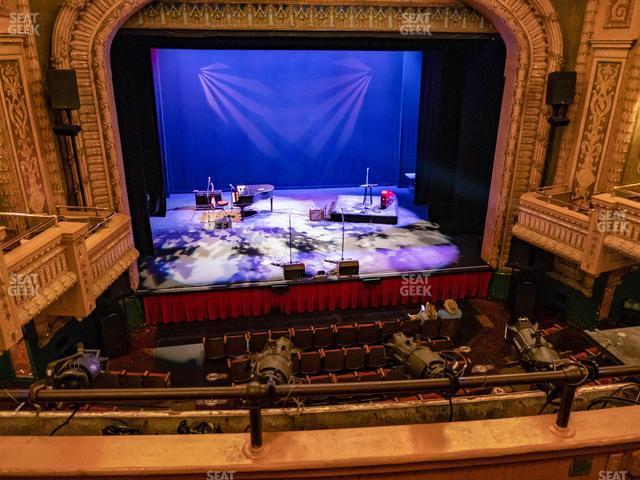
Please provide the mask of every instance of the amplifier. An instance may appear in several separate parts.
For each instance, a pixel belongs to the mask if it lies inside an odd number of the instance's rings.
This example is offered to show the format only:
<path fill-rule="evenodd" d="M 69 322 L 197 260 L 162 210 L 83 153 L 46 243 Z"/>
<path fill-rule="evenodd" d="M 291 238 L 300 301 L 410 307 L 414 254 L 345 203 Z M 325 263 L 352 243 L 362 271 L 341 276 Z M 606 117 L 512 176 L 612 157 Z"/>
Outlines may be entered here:
<path fill-rule="evenodd" d="M 216 202 L 222 200 L 222 190 L 214 190 L 213 193 L 211 192 L 199 190 L 194 190 L 195 204 L 196 210 L 207 209 L 211 208 L 211 200 L 215 197 Z"/>

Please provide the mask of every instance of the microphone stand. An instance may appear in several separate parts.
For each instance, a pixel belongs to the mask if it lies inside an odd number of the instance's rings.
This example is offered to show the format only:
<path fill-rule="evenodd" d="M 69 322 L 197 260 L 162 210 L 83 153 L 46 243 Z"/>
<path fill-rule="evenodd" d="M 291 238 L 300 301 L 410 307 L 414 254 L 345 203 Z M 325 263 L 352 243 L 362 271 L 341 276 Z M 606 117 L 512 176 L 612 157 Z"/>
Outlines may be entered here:
<path fill-rule="evenodd" d="M 293 264 L 292 257 L 292 228 L 291 217 L 291 213 L 289 213 L 289 247 L 290 259 L 289 264 Z"/>

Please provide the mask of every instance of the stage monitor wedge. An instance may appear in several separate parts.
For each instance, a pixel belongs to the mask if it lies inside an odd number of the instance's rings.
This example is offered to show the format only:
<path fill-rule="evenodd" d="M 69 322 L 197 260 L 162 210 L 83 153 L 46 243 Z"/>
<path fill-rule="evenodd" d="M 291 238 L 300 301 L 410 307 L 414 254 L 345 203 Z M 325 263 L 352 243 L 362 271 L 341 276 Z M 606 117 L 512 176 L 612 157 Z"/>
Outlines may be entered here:
<path fill-rule="evenodd" d="M 305 268 L 305 263 L 292 263 L 290 264 L 286 264 L 283 266 L 284 272 L 284 276 L 285 280 L 293 280 L 305 277 L 306 273 Z"/>
<path fill-rule="evenodd" d="M 353 276 L 359 274 L 359 260 L 342 260 L 338 262 L 338 276 Z"/>
<path fill-rule="evenodd" d="M 49 70 L 47 73 L 47 83 L 52 110 L 76 110 L 80 109 L 80 102 L 76 72 L 75 70 Z"/>

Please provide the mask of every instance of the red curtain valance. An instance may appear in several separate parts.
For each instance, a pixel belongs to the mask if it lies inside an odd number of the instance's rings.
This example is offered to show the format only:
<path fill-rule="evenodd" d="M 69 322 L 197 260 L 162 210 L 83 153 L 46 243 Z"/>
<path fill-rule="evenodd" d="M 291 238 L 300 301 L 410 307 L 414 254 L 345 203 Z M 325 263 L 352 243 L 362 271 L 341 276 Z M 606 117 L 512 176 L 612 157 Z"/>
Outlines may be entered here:
<path fill-rule="evenodd" d="M 193 293 L 159 294 L 144 297 L 145 315 L 146 322 L 151 324 L 200 321 L 264 315 L 272 312 L 297 313 L 340 310 L 358 308 L 370 308 L 421 303 L 426 300 L 441 301 L 448 298 L 485 297 L 487 292 L 492 273 L 488 271 L 456 274 L 446 274 L 428 277 L 429 295 L 409 295 L 417 290 L 406 288 L 407 282 L 406 277 L 383 278 L 378 282 L 364 282 L 360 280 L 314 283 L 295 285 L 285 289 L 276 289 L 269 287 L 255 287 Z"/>

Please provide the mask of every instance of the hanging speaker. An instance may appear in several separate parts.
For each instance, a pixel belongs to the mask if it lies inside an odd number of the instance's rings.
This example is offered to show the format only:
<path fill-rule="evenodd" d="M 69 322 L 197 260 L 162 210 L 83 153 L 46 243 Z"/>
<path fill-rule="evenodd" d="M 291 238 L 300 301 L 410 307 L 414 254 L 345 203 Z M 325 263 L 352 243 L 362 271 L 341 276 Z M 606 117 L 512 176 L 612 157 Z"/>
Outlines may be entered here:
<path fill-rule="evenodd" d="M 76 110 L 80 109 L 80 102 L 78 90 L 77 78 L 75 70 L 49 70 L 47 73 L 47 82 L 49 93 L 51 108 L 55 110 Z"/>
<path fill-rule="evenodd" d="M 553 72 L 548 75 L 546 102 L 547 105 L 568 105 L 572 103 L 574 99 L 576 86 L 576 71 L 559 71 L 557 72 Z"/>

